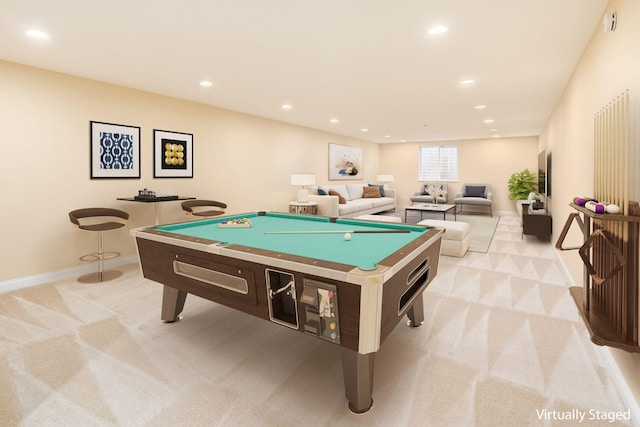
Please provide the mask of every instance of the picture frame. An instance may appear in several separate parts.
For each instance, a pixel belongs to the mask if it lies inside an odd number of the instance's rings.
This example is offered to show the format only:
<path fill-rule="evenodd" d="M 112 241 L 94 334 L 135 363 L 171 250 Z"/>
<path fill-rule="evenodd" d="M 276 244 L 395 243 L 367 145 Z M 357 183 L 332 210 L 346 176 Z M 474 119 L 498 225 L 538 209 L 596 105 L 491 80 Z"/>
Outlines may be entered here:
<path fill-rule="evenodd" d="M 193 134 L 154 129 L 153 137 L 154 163 L 154 178 L 193 178 Z"/>
<path fill-rule="evenodd" d="M 362 169 L 363 159 L 363 150 L 359 148 L 330 143 L 329 144 L 329 180 L 355 180 L 362 179 L 363 175 Z"/>
<path fill-rule="evenodd" d="M 140 179 L 140 127 L 94 121 L 90 121 L 90 179 Z"/>

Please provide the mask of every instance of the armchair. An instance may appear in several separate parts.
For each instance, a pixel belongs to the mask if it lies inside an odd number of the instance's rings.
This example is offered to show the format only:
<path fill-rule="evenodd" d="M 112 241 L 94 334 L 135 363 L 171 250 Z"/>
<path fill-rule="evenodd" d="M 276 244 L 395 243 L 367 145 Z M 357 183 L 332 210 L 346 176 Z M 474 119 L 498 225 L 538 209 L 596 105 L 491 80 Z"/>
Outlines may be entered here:
<path fill-rule="evenodd" d="M 410 199 L 412 203 L 434 203 L 435 201 L 434 197 L 438 196 L 437 197 L 437 203 L 447 203 L 447 196 L 446 198 L 447 191 L 447 183 L 424 182 L 421 186 L 419 191 L 415 193 Z M 441 195 L 435 195 L 429 194 L 428 189 L 429 185 L 436 185 L 441 191 Z"/>
<path fill-rule="evenodd" d="M 481 206 L 489 208 L 489 213 L 492 217 L 492 210 L 493 196 L 490 184 L 470 184 L 464 183 L 454 199 L 454 203 L 456 206 L 456 212 L 461 214 L 463 205 Z M 458 211 L 458 205 L 462 206 Z"/>

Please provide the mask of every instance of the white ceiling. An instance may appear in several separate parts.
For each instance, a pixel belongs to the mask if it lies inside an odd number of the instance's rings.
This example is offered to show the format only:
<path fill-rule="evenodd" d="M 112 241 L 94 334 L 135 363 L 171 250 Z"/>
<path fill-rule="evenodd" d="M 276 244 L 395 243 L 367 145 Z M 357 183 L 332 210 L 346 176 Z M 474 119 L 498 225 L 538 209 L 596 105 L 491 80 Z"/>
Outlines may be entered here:
<path fill-rule="evenodd" d="M 0 59 L 207 104 L 375 142 L 424 141 L 539 135 L 607 5 L 607 0 L 180 0 L 0 0 Z M 25 31 L 34 27 L 50 34 L 48 41 L 25 37 Z M 427 36 L 427 29 L 436 24 L 445 24 L 450 30 L 442 36 Z M 458 85 L 462 79 L 475 79 L 477 84 L 465 88 Z M 214 85 L 204 89 L 198 83 L 209 79 Z M 488 106 L 483 110 L 473 109 L 478 103 Z M 287 112 L 280 107 L 289 103 L 293 108 Z M 496 120 L 493 124 L 482 123 L 487 117 Z M 339 118 L 339 123 L 330 123 L 329 118 Z"/>

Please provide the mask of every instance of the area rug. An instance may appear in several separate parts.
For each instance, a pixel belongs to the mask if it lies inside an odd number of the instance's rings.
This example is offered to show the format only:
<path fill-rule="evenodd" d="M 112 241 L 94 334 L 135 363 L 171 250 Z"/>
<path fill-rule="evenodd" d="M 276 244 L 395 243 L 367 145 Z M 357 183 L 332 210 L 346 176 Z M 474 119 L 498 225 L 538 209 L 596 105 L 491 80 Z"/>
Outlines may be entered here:
<path fill-rule="evenodd" d="M 493 216 L 466 214 L 458 214 L 456 220 L 460 222 L 464 222 L 470 224 L 470 246 L 468 250 L 472 252 L 487 253 L 489 249 L 499 221 L 500 217 Z M 437 219 L 442 220 L 443 216 L 442 213 L 408 211 L 406 219 L 406 223 L 415 224 L 425 219 Z M 404 209 L 398 209 L 398 211 L 393 213 L 383 213 L 383 215 L 400 217 L 404 222 L 405 218 Z M 453 214 L 447 214 L 447 220 L 454 220 Z"/>

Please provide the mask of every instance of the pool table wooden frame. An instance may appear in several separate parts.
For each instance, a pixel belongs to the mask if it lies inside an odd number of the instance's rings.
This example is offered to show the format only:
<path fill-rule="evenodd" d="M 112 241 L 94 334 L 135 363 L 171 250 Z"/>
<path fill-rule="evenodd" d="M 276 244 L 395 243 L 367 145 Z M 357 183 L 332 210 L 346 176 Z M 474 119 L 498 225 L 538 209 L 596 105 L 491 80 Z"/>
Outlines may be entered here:
<path fill-rule="evenodd" d="M 336 287 L 339 298 L 338 308 L 340 341 L 346 397 L 353 412 L 360 413 L 368 411 L 372 404 L 374 354 L 403 317 L 407 314 L 410 326 L 420 326 L 424 319 L 422 293 L 437 274 L 442 230 L 437 228 L 426 228 L 420 236 L 379 262 L 374 270 L 362 270 L 351 265 L 329 262 L 244 246 L 186 236 L 150 227 L 131 230 L 136 241 L 143 277 L 164 284 L 161 319 L 167 323 L 179 320 L 188 292 L 201 297 L 267 320 L 271 320 L 266 272 L 273 269 L 287 273 L 294 277 L 295 294 L 302 295 L 304 279 L 330 284 Z M 176 261 L 244 279 L 248 285 L 244 294 L 177 274 L 174 265 Z M 305 332 L 305 311 L 299 301 L 297 307 L 298 331 Z"/>

